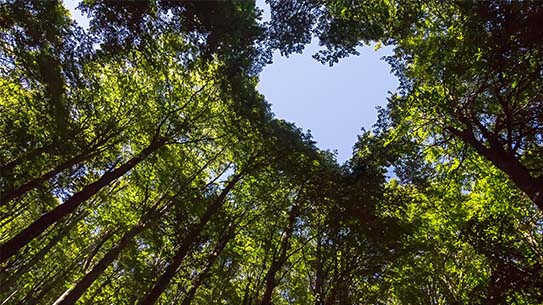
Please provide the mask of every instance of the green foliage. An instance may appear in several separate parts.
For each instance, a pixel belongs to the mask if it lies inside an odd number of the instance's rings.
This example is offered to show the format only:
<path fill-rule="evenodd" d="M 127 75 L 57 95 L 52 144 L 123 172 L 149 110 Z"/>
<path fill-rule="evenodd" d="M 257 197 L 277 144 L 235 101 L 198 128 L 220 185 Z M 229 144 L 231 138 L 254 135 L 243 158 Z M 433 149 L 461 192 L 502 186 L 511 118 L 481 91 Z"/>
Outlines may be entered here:
<path fill-rule="evenodd" d="M 84 1 L 80 6 L 91 18 L 89 33 L 77 26 L 59 1 L 8 1 L 0 7 L 0 134 L 0 288 L 1 304 L 317 304 L 540 304 L 543 300 L 543 244 L 541 204 L 541 43 L 541 5 L 529 2 L 352 1 L 270 0 L 271 21 L 263 23 L 253 1 Z M 351 159 L 340 167 L 331 153 L 319 150 L 309 135 L 291 123 L 274 118 L 263 96 L 256 90 L 258 70 L 269 61 L 274 49 L 285 55 L 301 51 L 315 34 L 326 48 L 315 57 L 330 64 L 356 51 L 356 47 L 372 42 L 395 46 L 395 53 L 388 60 L 401 81 L 400 90 L 390 97 L 373 130 L 361 132 Z"/>

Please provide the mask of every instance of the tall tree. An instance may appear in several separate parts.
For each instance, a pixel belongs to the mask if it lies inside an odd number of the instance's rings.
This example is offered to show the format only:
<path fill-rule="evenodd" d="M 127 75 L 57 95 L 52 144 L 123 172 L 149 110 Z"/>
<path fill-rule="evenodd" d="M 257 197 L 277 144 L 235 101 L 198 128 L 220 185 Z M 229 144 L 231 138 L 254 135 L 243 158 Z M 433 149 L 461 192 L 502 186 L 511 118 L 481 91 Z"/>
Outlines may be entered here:
<path fill-rule="evenodd" d="M 321 60 L 333 63 L 343 56 L 357 52 L 355 48 L 365 42 L 374 41 L 394 46 L 395 52 L 388 60 L 401 83 L 399 95 L 389 102 L 389 113 L 399 133 L 418 136 L 421 140 L 446 145 L 457 139 L 486 158 L 507 174 L 511 181 L 542 209 L 543 205 L 541 194 L 543 187 L 541 152 L 541 108 L 541 77 L 543 52 L 540 41 L 543 5 L 533 2 L 506 2 L 500 1 L 440 3 L 436 2 L 420 3 L 404 1 L 361 3 L 352 8 L 340 1 L 325 1 L 330 15 L 321 18 L 328 19 L 328 26 L 318 28 L 322 42 L 329 48 L 318 55 Z"/>

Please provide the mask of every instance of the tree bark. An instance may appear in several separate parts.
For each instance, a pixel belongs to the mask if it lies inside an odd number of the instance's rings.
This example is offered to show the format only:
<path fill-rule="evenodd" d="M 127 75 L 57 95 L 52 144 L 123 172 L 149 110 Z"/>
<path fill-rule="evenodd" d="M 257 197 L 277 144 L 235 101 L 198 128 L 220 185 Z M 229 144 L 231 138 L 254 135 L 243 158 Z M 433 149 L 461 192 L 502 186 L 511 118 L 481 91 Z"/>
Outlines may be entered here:
<path fill-rule="evenodd" d="M 290 245 L 289 240 L 294 228 L 294 224 L 298 214 L 298 207 L 295 203 L 291 208 L 289 216 L 288 222 L 284 230 L 281 239 L 281 241 L 278 258 L 274 258 L 268 271 L 265 278 L 266 284 L 265 290 L 262 298 L 261 305 L 272 305 L 271 298 L 272 300 L 272 294 L 274 289 L 278 283 L 276 279 L 276 275 L 283 265 L 287 259 L 287 251 Z"/>
<path fill-rule="evenodd" d="M 171 280 L 175 275 L 179 267 L 192 246 L 197 241 L 202 230 L 213 215 L 220 209 L 228 194 L 232 190 L 235 185 L 241 178 L 241 174 L 237 174 L 227 185 L 220 194 L 206 209 L 199 222 L 193 225 L 181 243 L 170 263 L 166 268 L 165 272 L 160 276 L 153 287 L 142 299 L 139 304 L 142 305 L 150 305 L 155 304 L 159 297 L 168 286 Z"/>
<path fill-rule="evenodd" d="M 203 270 L 198 275 L 194 280 L 186 296 L 181 303 L 181 305 L 190 305 L 195 296 L 197 290 L 207 276 L 213 265 L 232 237 L 235 229 L 235 225 L 231 224 L 227 230 L 223 233 L 213 251 L 208 255 L 206 264 Z"/>
<path fill-rule="evenodd" d="M 0 207 L 7 205 L 10 201 L 16 199 L 20 197 L 26 193 L 38 187 L 43 183 L 51 178 L 55 176 L 59 173 L 75 165 L 84 161 L 93 156 L 93 153 L 84 153 L 70 159 L 66 161 L 55 168 L 46 173 L 39 177 L 33 179 L 14 189 L 8 190 L 2 194 L 0 203 Z"/>
<path fill-rule="evenodd" d="M 36 237 L 53 224 L 72 212 L 76 209 L 85 201 L 94 195 L 113 181 L 124 175 L 151 154 L 163 146 L 165 140 L 161 138 L 159 139 L 154 139 L 150 145 L 144 149 L 136 156 L 116 169 L 103 175 L 100 179 L 88 185 L 68 199 L 62 204 L 56 207 L 51 211 L 38 219 L 14 237 L 0 246 L 0 262 L 6 261 L 10 257 L 16 253 Z"/>
<path fill-rule="evenodd" d="M 127 232 L 123 236 L 113 248 L 111 248 L 97 264 L 93 266 L 92 270 L 86 273 L 83 277 L 74 287 L 69 289 L 55 301 L 53 305 L 60 305 L 75 304 L 79 299 L 94 282 L 104 272 L 126 247 L 132 243 L 134 238 L 146 228 L 154 216 L 158 215 L 158 210 L 152 207 L 152 210 L 148 211 L 141 219 L 138 224 L 133 227 Z M 154 205 L 157 207 L 164 198 L 162 198 Z M 160 212 L 164 212 L 167 207 L 166 205 Z"/>
<path fill-rule="evenodd" d="M 506 174 L 516 186 L 528 196 L 536 205 L 541 210 L 543 210 L 543 177 L 533 177 L 528 169 L 511 153 L 507 151 L 497 143 L 490 141 L 490 148 L 488 148 L 478 141 L 470 129 L 460 131 L 460 130 L 453 128 L 447 128 L 450 132 L 474 148 L 477 152 L 490 161 L 495 166 Z"/>
<path fill-rule="evenodd" d="M 5 281 L 2 285 L 3 289 L 8 289 L 17 284 L 17 279 L 27 272 L 38 262 L 45 257 L 45 256 L 58 242 L 62 240 L 77 223 L 83 218 L 85 214 L 77 216 L 73 221 L 63 228 L 53 239 L 48 242 L 46 246 L 42 248 L 39 252 L 35 254 L 29 262 L 22 266 Z"/>

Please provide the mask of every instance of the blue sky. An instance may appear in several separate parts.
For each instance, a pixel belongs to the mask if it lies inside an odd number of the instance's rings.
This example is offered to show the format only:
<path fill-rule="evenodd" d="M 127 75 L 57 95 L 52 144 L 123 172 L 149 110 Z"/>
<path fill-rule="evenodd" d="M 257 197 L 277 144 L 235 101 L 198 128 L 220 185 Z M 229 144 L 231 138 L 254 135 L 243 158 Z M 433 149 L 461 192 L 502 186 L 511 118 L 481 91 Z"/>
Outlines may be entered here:
<path fill-rule="evenodd" d="M 295 54 L 287 58 L 276 55 L 273 63 L 265 68 L 260 77 L 260 82 L 258 88 L 265 96 L 267 101 L 272 104 L 272 110 L 277 117 L 293 122 L 304 130 L 310 130 L 319 148 L 333 150 L 337 150 L 337 157 L 339 162 L 343 162 L 351 156 L 352 148 L 362 127 L 369 129 L 376 122 L 377 114 L 376 106 L 385 106 L 389 91 L 394 91 L 398 85 L 397 78 L 390 73 L 390 66 L 380 58 L 392 52 L 390 48 L 374 51 L 372 47 L 360 48 L 360 56 L 353 56 L 342 60 L 332 67 L 320 63 L 311 57 L 318 49 L 316 41 L 308 46 L 303 54 Z"/>
<path fill-rule="evenodd" d="M 315 38 L 313 43 L 307 46 L 303 54 L 294 54 L 287 58 L 275 54 L 273 64 L 266 66 L 261 74 L 258 88 L 272 106 L 272 110 L 277 117 L 294 123 L 305 131 L 310 130 L 319 148 L 337 151 L 337 158 L 340 163 L 350 158 L 353 146 L 362 127 L 369 129 L 376 122 L 377 114 L 376 106 L 385 106 L 389 91 L 394 91 L 398 85 L 396 77 L 391 74 L 389 65 L 381 58 L 392 53 L 391 48 L 385 48 L 375 51 L 369 46 L 360 49 L 360 55 L 344 59 L 332 67 L 320 63 L 311 57 L 318 49 L 318 44 Z M 86 28 L 88 22 L 80 13 L 74 9 L 79 0 L 64 0 L 75 21 Z M 263 0 L 258 0 L 256 4 L 263 8 Z M 268 18 L 269 13 L 264 9 L 264 19 Z"/>
<path fill-rule="evenodd" d="M 381 57 L 392 54 L 392 48 L 382 48 L 376 51 L 370 45 L 359 49 L 360 55 L 348 57 L 331 67 L 322 64 L 311 57 L 319 50 L 318 41 L 315 37 L 312 43 L 308 45 L 302 54 L 294 54 L 288 57 L 281 57 L 279 52 L 275 52 L 273 63 L 264 68 L 260 76 L 259 90 L 271 105 L 276 117 L 292 122 L 305 131 L 310 130 L 319 148 L 337 152 L 337 159 L 341 164 L 352 156 L 352 149 L 362 128 L 370 129 L 377 119 L 377 106 L 384 106 L 389 93 L 395 91 L 398 86 L 398 79 L 390 73 L 390 67 Z M 256 0 L 257 6 L 263 10 L 263 22 L 270 19 L 269 9 L 264 0 Z"/>

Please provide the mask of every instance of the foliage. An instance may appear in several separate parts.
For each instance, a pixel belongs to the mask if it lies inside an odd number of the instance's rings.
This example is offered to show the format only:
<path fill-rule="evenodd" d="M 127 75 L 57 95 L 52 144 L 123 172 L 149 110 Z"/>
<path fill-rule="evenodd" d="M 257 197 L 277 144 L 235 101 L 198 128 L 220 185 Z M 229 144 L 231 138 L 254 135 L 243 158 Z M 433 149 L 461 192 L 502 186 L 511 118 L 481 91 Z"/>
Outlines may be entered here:
<path fill-rule="evenodd" d="M 540 304 L 543 300 L 543 277 L 541 109 L 541 5 L 529 2 L 359 1 L 269 0 L 272 19 L 264 23 L 253 1 L 119 1 L 85 0 L 79 5 L 91 18 L 88 32 L 76 25 L 60 1 L 8 1 L 1 5 L 0 17 L 0 133 L 0 300 L 5 304 L 329 304 Z M 276 49 L 284 55 L 302 51 L 315 34 L 326 48 L 315 56 L 321 61 L 333 63 L 371 41 L 395 46 L 395 53 L 388 60 L 401 81 L 400 90 L 391 96 L 372 131 L 362 131 L 349 162 L 339 166 L 333 154 L 318 149 L 310 135 L 288 122 L 274 118 L 263 96 L 256 89 L 259 71 Z"/>

